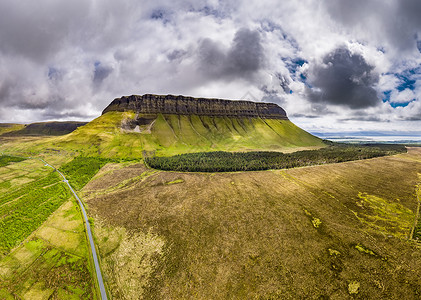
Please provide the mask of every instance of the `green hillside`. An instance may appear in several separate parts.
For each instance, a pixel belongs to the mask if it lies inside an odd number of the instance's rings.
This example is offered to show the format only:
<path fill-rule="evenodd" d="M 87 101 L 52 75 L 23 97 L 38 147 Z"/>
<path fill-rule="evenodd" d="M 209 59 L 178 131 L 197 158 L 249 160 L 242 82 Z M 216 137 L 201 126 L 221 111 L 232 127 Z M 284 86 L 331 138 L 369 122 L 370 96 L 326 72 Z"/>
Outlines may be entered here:
<path fill-rule="evenodd" d="M 17 131 L 22 129 L 26 126 L 22 124 L 6 123 L 0 123 L 0 135 L 2 135 L 6 133 Z"/>
<path fill-rule="evenodd" d="M 64 135 L 69 133 L 73 131 L 77 128 L 88 123 L 85 122 L 78 122 L 68 121 L 66 122 L 43 122 L 33 123 L 25 125 L 15 124 L 0 124 L 0 129 L 3 128 L 3 131 L 0 131 L 0 134 L 5 134 L 5 136 L 55 136 Z M 5 125 L 13 125 L 9 131 L 5 131 Z"/>
<path fill-rule="evenodd" d="M 70 134 L 57 139 L 53 142 L 54 146 L 80 152 L 82 155 L 91 156 L 133 158 L 139 158 L 145 154 L 168 155 L 183 153 L 210 151 L 241 151 L 264 150 L 291 152 L 305 148 L 317 148 L 325 146 L 322 140 L 301 129 L 288 120 L 252 118 L 240 118 L 214 117 L 191 115 L 164 115 L 160 114 L 156 116 L 141 115 L 137 116 L 137 120 L 144 120 L 143 125 L 131 126 L 136 118 L 135 112 L 118 112 L 112 111 L 103 115 L 84 126 L 79 128 Z"/>

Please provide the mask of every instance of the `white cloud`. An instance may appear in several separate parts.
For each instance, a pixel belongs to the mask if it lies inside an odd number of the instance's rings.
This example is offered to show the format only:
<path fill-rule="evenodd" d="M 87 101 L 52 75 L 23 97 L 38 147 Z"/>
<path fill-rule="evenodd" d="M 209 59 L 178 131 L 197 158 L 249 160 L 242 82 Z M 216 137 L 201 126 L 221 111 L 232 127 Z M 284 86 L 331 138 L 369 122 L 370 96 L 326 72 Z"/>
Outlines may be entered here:
<path fill-rule="evenodd" d="M 415 90 L 396 90 L 401 81 L 396 75 L 421 65 L 421 57 L 416 47 L 415 35 L 421 36 L 421 23 L 416 16 L 419 6 L 415 0 L 401 1 L 395 0 L 384 3 L 380 0 L 358 1 L 333 0 L 273 1 L 220 1 L 214 0 L 144 1 L 126 0 L 117 2 L 109 0 L 48 1 L 42 0 L 34 4 L 0 1 L 0 122 L 12 121 L 27 122 L 56 119 L 88 119 L 99 114 L 112 99 L 124 95 L 148 93 L 164 94 L 169 93 L 205 97 L 240 98 L 248 92 L 263 100 L 281 104 L 298 124 L 308 128 L 330 129 L 393 126 L 410 130 L 416 122 L 417 116 L 421 116 L 419 75 L 413 74 Z M 379 77 L 379 81 L 369 82 L 381 97 L 383 92 L 391 91 L 390 102 L 402 103 L 415 98 L 407 107 L 392 108 L 389 102 L 378 101 L 378 105 L 362 110 L 340 107 L 326 103 L 312 103 L 305 92 L 312 88 L 303 78 L 331 52 L 344 47 L 356 55 L 360 55 Z M 213 75 L 203 69 L 201 46 L 215 47 L 214 52 L 222 64 Z M 245 62 L 253 60 L 255 54 L 263 58 L 245 72 L 241 72 Z M 235 38 L 241 30 L 249 30 L 236 49 Z M 237 60 L 243 47 L 250 56 L 245 60 Z M 257 44 L 261 45 L 262 53 L 248 51 Z M 344 89 L 343 97 L 350 93 Z M 338 99 L 332 102 L 341 103 L 342 99 Z"/>

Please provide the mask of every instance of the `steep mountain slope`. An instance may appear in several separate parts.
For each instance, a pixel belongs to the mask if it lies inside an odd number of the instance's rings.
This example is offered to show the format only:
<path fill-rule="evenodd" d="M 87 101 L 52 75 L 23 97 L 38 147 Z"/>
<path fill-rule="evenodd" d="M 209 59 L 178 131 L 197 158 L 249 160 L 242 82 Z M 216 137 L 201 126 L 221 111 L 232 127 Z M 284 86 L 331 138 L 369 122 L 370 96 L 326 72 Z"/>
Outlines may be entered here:
<path fill-rule="evenodd" d="M 90 155 L 108 157 L 141 157 L 143 151 L 154 152 L 158 155 L 169 155 L 178 153 L 221 150 L 230 151 L 264 150 L 283 151 L 293 151 L 303 148 L 320 147 L 324 146 L 322 140 L 306 132 L 287 120 L 252 118 L 240 118 L 214 117 L 191 115 L 167 115 L 159 114 L 155 117 L 145 116 L 149 120 L 145 125 L 137 125 L 133 130 L 126 125 L 136 118 L 135 112 L 109 112 L 70 134 L 57 140 L 56 145 L 81 151 L 85 155 Z M 137 120 L 143 117 L 138 115 Z"/>
<path fill-rule="evenodd" d="M 316 148 L 325 146 L 322 140 L 306 132 L 289 121 L 284 110 L 275 104 L 257 103 L 246 101 L 234 101 L 215 99 L 198 99 L 180 96 L 167 96 L 145 95 L 125 97 L 114 100 L 104 111 L 103 115 L 68 135 L 57 140 L 55 145 L 80 151 L 85 155 L 109 157 L 141 157 L 146 154 L 169 155 L 188 152 L 211 151 L 221 150 L 230 151 L 270 150 L 275 151 L 293 151 L 305 148 Z"/>

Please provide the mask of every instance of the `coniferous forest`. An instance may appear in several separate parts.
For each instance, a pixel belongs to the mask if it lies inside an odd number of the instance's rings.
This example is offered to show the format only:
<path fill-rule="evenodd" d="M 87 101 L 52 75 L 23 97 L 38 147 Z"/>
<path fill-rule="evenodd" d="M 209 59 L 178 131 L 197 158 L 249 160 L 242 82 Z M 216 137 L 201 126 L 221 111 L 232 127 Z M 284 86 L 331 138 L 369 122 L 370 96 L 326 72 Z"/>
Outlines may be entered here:
<path fill-rule="evenodd" d="M 248 152 L 225 152 L 221 151 L 192 153 L 183 154 L 167 157 L 149 157 L 145 158 L 145 162 L 151 167 L 156 169 L 177 171 L 200 172 L 221 172 L 244 171 L 252 171 L 272 169 L 282 169 L 341 162 L 373 158 L 378 157 L 406 152 L 406 148 L 402 145 L 382 144 L 349 145 L 341 144 L 336 144 L 334 145 L 316 150 L 307 150 L 290 153 L 285 153 L 268 151 Z"/>

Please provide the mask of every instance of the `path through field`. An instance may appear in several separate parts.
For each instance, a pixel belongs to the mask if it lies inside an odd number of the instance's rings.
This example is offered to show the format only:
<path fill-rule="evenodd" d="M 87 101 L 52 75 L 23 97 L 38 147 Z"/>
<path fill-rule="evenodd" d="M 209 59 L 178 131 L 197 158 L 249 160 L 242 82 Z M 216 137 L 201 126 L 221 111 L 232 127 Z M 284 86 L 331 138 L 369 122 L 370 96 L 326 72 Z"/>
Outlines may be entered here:
<path fill-rule="evenodd" d="M 102 275 L 98 260 L 95 246 L 89 222 L 86 211 L 82 202 L 73 189 L 66 178 L 65 177 L 60 171 L 49 164 L 45 161 L 41 159 L 45 164 L 47 166 L 48 166 L 52 168 L 56 171 L 62 176 L 63 180 L 68 186 L 71 191 L 78 202 L 81 209 L 83 215 L 89 241 L 96 272 L 98 283 L 100 290 L 102 300 L 106 300 L 107 296 L 105 288 L 103 281 Z"/>

